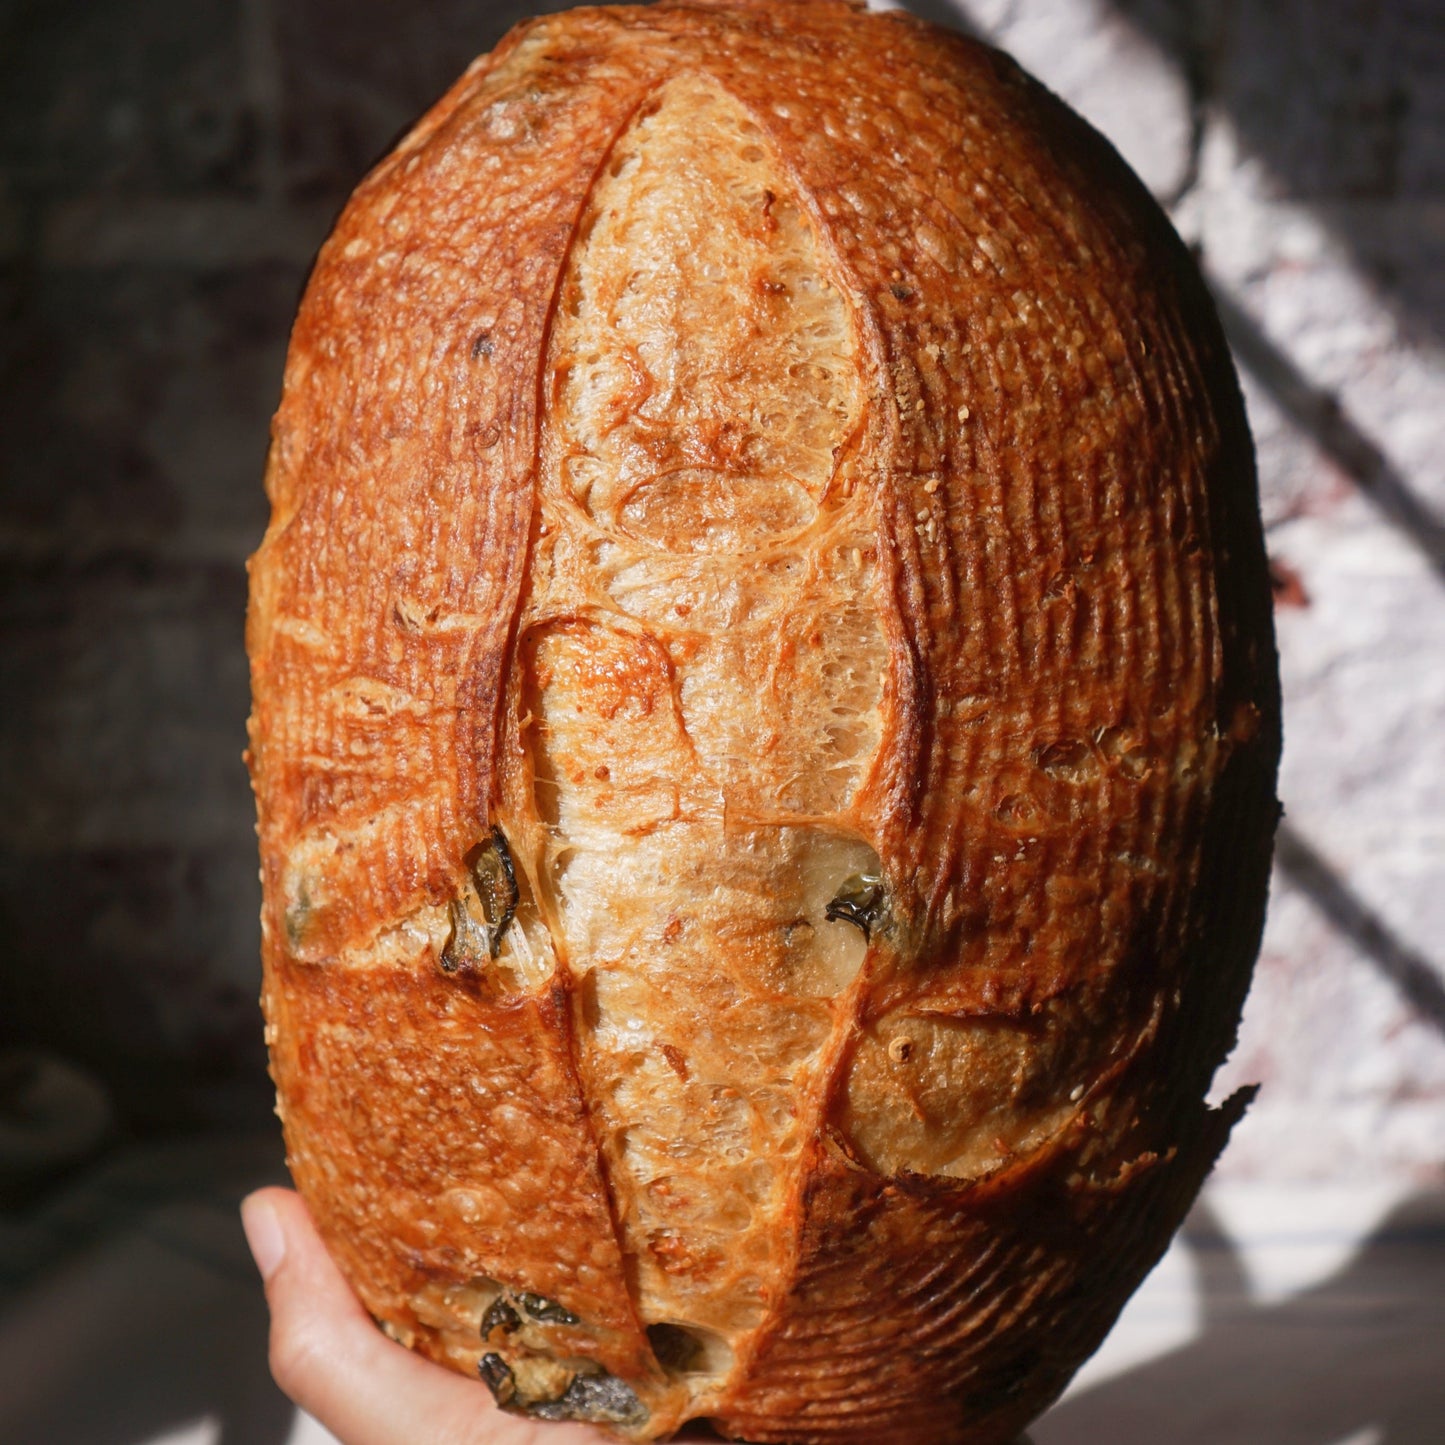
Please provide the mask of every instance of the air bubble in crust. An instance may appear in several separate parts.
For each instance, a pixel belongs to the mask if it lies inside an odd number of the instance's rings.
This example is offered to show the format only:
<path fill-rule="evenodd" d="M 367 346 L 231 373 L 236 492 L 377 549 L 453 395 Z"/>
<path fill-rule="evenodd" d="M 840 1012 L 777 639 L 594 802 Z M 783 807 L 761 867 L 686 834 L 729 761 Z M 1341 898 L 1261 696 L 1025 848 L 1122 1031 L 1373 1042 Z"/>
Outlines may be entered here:
<path fill-rule="evenodd" d="M 1028 1021 L 1003 1018 L 892 1014 L 880 1019 L 862 1036 L 846 1076 L 845 1089 L 836 1123 L 865 1163 L 888 1176 L 903 1172 L 968 1179 L 985 1176 L 1009 1160 L 1027 1153 L 1071 1115 L 1070 1091 L 1083 1063 L 1081 1040 L 1091 1036 L 1063 1007 L 1054 1005 Z"/>
<path fill-rule="evenodd" d="M 697 1326 L 664 1321 L 648 1325 L 646 1331 L 649 1342 L 659 1363 L 669 1374 L 719 1376 L 727 1374 L 733 1367 L 734 1353 L 726 1338 L 717 1332 Z"/>

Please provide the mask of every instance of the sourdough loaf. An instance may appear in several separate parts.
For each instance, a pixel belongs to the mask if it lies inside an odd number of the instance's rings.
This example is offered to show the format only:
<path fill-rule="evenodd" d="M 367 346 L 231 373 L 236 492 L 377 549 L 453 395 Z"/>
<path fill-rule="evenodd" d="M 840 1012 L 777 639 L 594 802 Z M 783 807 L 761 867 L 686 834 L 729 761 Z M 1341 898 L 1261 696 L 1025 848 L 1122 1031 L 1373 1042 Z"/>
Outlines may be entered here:
<path fill-rule="evenodd" d="M 1242 1108 L 1202 1102 L 1234 1032 L 1259 934 L 1274 821 L 1279 711 L 1249 434 L 1223 340 L 1193 265 L 1152 201 L 1102 140 L 1000 54 L 909 18 L 822 0 L 579 10 L 523 25 L 478 62 L 360 186 L 321 253 L 295 324 L 267 475 L 274 518 L 251 567 L 252 772 L 259 805 L 267 1030 L 292 1172 L 339 1264 L 392 1337 L 487 1383 L 506 1408 L 652 1439 L 697 1416 L 755 1441 L 1006 1442 L 1059 1392 L 1163 1249 Z"/>

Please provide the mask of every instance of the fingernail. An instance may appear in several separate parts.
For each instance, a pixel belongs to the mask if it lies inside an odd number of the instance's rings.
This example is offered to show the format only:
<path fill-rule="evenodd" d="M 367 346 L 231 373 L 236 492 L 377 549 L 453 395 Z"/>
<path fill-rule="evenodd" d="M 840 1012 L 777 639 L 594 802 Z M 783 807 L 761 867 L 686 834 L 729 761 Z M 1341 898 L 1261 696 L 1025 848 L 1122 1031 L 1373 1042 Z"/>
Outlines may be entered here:
<path fill-rule="evenodd" d="M 268 1281 L 282 1262 L 285 1252 L 285 1238 L 277 1212 L 268 1200 L 252 1195 L 246 1198 L 241 1205 L 242 1222 L 247 1242 L 263 1280 Z"/>

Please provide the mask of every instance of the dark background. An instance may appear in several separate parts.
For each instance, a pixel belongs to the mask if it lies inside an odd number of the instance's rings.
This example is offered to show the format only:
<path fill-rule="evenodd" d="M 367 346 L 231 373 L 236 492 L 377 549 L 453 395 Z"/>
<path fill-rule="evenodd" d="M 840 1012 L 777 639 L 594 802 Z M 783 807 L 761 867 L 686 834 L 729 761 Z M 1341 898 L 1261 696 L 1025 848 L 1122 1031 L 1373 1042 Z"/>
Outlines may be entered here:
<path fill-rule="evenodd" d="M 406 125 L 531 5 L 479 3 L 394 4 L 267 0 L 20 0 L 0 7 L 0 725 L 0 1046 L 42 1048 L 84 1067 L 110 1090 L 118 1128 L 130 1134 L 263 1120 L 269 1109 L 258 1010 L 258 891 L 252 805 L 241 757 L 249 693 L 243 643 L 244 563 L 266 524 L 261 475 L 289 326 L 312 257 L 352 186 Z"/>

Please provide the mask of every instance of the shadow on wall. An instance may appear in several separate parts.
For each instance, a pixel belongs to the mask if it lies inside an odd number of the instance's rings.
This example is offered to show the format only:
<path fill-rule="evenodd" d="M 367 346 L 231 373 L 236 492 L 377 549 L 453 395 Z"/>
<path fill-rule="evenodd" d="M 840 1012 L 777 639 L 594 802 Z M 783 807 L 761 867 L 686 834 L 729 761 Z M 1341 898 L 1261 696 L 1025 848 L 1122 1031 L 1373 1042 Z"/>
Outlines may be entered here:
<path fill-rule="evenodd" d="M 988 39 L 953 0 L 906 0 L 900 8 L 942 27 L 982 39 Z"/>
<path fill-rule="evenodd" d="M 1384 519 L 1423 554 L 1437 578 L 1445 582 L 1445 520 L 1418 496 L 1407 479 L 1349 412 L 1338 396 L 1314 385 L 1295 361 L 1270 339 L 1244 308 L 1216 282 L 1210 285 L 1236 362 L 1262 386 L 1294 426 L 1338 466 Z"/>
<path fill-rule="evenodd" d="M 1445 1035 L 1445 984 L 1441 983 L 1440 970 L 1399 938 L 1377 914 L 1372 911 L 1302 836 L 1286 824 L 1281 826 L 1276 841 L 1275 864 L 1282 874 L 1303 892 L 1340 933 L 1349 938 L 1381 975 L 1390 981 L 1420 1019 Z"/>
<path fill-rule="evenodd" d="M 1348 1440 L 1375 1445 L 1438 1445 L 1445 1406 L 1445 1206 L 1437 1196 L 1419 1196 L 1396 1207 L 1339 1273 L 1276 1304 L 1252 1304 L 1243 1258 L 1203 1205 L 1197 1206 L 1181 1238 L 1194 1256 L 1203 1316 L 1200 1336 L 1187 1345 L 1065 1400 L 1032 1430 L 1035 1445 L 1326 1445 Z"/>
<path fill-rule="evenodd" d="M 1445 194 L 1445 108 L 1439 101 L 1445 70 L 1445 30 L 1437 0 L 1277 0 L 1109 0 L 1115 10 L 1152 38 L 1186 75 L 1194 104 L 1197 140 L 1209 111 L 1232 124 L 1245 154 L 1262 162 L 1281 201 L 1305 203 L 1322 219 L 1397 316 L 1406 332 L 1424 341 L 1445 339 L 1445 228 L 1438 211 Z"/>

